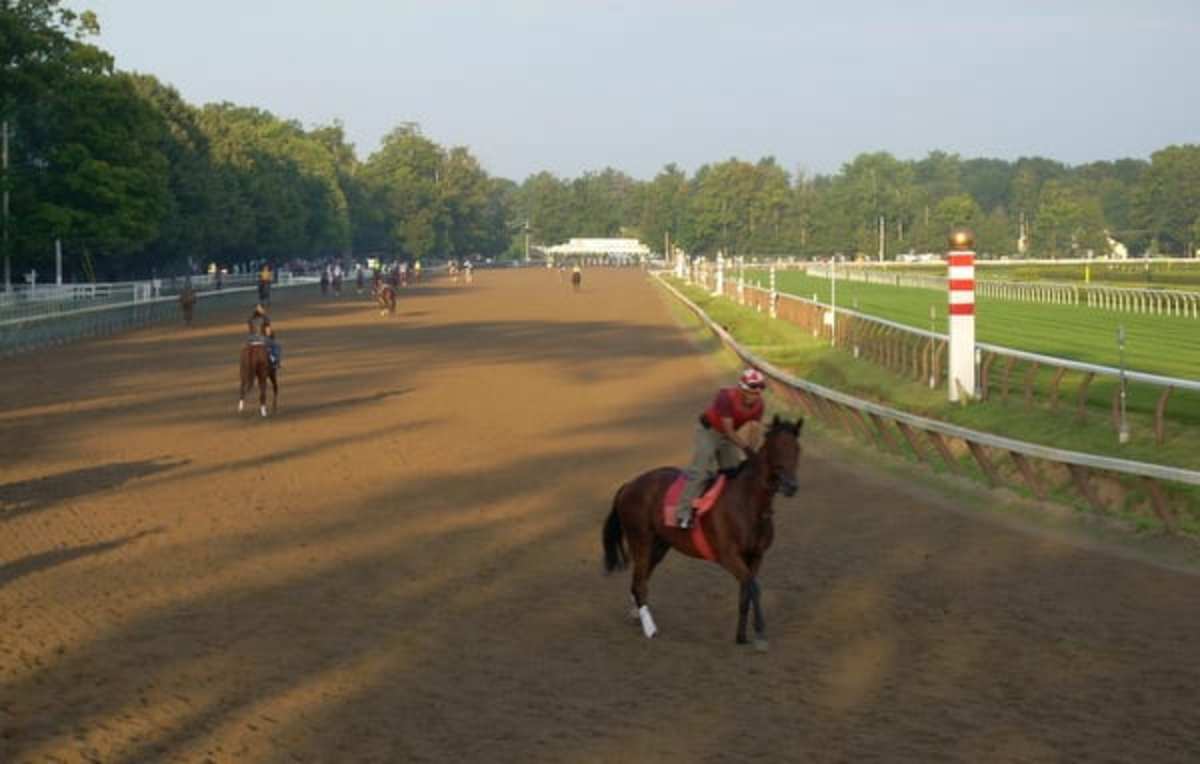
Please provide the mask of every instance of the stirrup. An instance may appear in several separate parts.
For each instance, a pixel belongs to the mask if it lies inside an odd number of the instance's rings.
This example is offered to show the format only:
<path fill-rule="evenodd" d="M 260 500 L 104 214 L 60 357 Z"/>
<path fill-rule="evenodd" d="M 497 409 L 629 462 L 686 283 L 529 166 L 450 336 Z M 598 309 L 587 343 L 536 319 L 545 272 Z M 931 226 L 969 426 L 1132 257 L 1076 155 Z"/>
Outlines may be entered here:
<path fill-rule="evenodd" d="M 678 528 L 686 530 L 692 527 L 695 521 L 694 512 L 693 515 L 688 517 L 680 518 L 678 520 Z"/>

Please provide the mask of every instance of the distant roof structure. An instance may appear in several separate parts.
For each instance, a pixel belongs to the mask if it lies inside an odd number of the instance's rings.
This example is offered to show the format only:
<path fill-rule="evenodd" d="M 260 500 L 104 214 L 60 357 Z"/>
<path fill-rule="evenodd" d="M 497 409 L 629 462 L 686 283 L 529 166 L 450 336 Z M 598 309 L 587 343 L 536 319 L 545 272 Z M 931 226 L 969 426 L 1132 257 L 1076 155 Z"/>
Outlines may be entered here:
<path fill-rule="evenodd" d="M 601 256 L 624 259 L 650 255 L 650 249 L 638 240 L 630 238 L 571 238 L 567 243 L 543 248 L 544 252 L 549 255 L 560 256 Z"/>

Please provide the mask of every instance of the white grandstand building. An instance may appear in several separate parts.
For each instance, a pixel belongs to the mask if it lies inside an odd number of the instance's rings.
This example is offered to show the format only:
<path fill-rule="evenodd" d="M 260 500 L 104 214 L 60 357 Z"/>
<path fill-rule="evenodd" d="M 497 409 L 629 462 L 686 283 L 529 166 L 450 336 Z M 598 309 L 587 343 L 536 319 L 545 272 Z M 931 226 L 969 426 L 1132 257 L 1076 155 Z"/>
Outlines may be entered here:
<path fill-rule="evenodd" d="M 600 259 L 612 262 L 628 263 L 648 258 L 651 253 L 649 248 L 636 239 L 626 238 L 571 238 L 567 243 L 542 248 L 543 254 L 556 260 L 574 258 Z"/>

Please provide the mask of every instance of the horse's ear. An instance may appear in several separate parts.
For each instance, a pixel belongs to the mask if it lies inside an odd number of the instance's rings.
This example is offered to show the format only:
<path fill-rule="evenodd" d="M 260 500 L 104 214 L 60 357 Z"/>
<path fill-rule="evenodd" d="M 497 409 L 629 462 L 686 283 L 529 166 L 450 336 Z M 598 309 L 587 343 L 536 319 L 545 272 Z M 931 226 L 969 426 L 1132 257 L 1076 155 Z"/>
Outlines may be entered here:
<path fill-rule="evenodd" d="M 797 437 L 799 436 L 803 427 L 804 423 L 804 417 L 799 417 L 796 422 L 794 426 L 794 430 Z"/>
<path fill-rule="evenodd" d="M 772 429 L 780 426 L 782 420 L 780 418 L 778 414 L 775 414 L 772 421 L 771 426 Z"/>

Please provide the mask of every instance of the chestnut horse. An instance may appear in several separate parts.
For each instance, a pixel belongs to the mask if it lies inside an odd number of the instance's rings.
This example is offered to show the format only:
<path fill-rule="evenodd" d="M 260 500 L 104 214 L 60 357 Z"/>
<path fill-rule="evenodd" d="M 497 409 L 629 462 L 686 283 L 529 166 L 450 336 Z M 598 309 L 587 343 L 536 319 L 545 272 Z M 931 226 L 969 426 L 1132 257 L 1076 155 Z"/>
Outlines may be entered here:
<path fill-rule="evenodd" d="M 392 284 L 381 282 L 376 286 L 375 294 L 375 298 L 380 310 L 380 315 L 395 315 L 397 302 L 396 295 L 396 289 Z"/>
<path fill-rule="evenodd" d="M 757 575 L 774 535 L 772 502 L 776 492 L 792 497 L 797 491 L 796 470 L 801 451 L 799 440 L 803 419 L 792 422 L 775 417 L 765 436 L 762 447 L 752 453 L 728 478 L 723 492 L 709 511 L 698 517 L 698 526 L 707 540 L 717 563 L 732 574 L 740 585 L 736 642 L 745 645 L 748 608 L 754 607 L 755 646 L 765 651 L 767 643 Z M 631 556 L 633 563 L 631 591 L 636 615 L 640 619 L 647 638 L 657 632 L 646 600 L 650 575 L 672 547 L 691 557 L 705 557 L 693 538 L 694 531 L 664 525 L 663 504 L 668 490 L 682 472 L 674 467 L 662 467 L 644 473 L 618 488 L 602 533 L 606 572 L 624 568 Z"/>
<path fill-rule="evenodd" d="M 275 412 L 277 407 L 278 387 L 275 369 L 271 365 L 266 345 L 259 342 L 251 342 L 242 347 L 240 359 L 241 378 L 238 411 L 242 412 L 244 408 L 244 400 L 247 390 L 252 389 L 257 378 L 259 389 L 260 413 L 263 418 L 267 416 L 266 400 L 267 380 L 270 380 L 273 391 L 271 412 Z"/>

